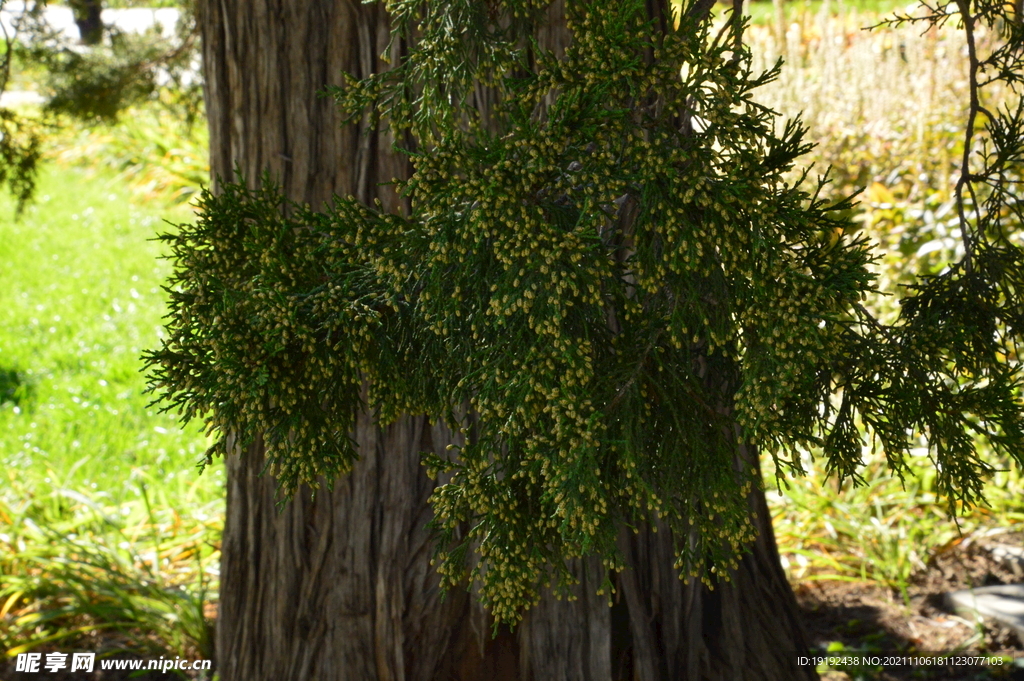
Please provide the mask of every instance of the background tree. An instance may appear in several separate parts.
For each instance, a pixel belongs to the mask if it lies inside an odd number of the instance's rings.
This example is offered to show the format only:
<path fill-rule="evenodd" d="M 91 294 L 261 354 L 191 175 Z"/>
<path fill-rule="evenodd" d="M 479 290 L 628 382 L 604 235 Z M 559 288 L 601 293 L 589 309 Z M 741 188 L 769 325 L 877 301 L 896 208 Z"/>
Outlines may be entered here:
<path fill-rule="evenodd" d="M 200 84 L 192 71 L 197 64 L 197 31 L 194 0 L 183 0 L 179 5 L 179 18 L 173 36 L 167 38 L 157 25 L 140 34 L 125 31 L 101 23 L 101 2 L 90 0 L 76 0 L 70 4 L 81 35 L 81 41 L 72 40 L 47 22 L 45 1 L 30 3 L 14 19 L 17 40 L 12 39 L 11 45 L 24 66 L 41 68 L 43 75 L 41 91 L 45 98 L 44 113 L 70 116 L 90 122 L 111 122 L 129 107 L 158 97 L 159 92 L 174 94 L 161 100 L 175 109 L 175 113 L 191 123 L 201 111 Z"/>
<path fill-rule="evenodd" d="M 38 161 L 41 155 L 41 127 L 34 121 L 9 108 L 0 108 L 0 185 L 5 185 L 18 202 L 19 213 L 33 194 L 36 182 Z M 3 30 L 4 48 L 3 55 L 0 59 L 0 93 L 6 91 L 12 72 L 15 48 L 14 36 Z M 6 0 L 0 0 L 0 9 L 4 8 Z"/>
<path fill-rule="evenodd" d="M 89 45 L 98 45 L 102 40 L 104 27 L 101 16 L 102 10 L 102 4 L 100 0 L 70 0 L 69 4 L 74 14 L 74 19 L 79 31 L 82 44 Z"/>
<path fill-rule="evenodd" d="M 46 98 L 43 117 L 28 115 L 10 108 L 0 108 L 0 185 L 6 185 L 18 202 L 19 212 L 33 196 L 41 154 L 43 132 L 60 124 L 52 114 L 65 114 L 89 121 L 102 120 L 111 121 L 131 105 L 156 96 L 160 78 L 174 84 L 174 96 L 166 101 L 189 125 L 201 112 L 200 84 L 188 76 L 195 53 L 196 28 L 193 1 L 184 0 L 176 38 L 170 41 L 160 38 L 157 31 L 141 36 L 131 36 L 118 31 L 111 31 L 109 45 L 102 45 L 103 29 L 99 0 L 76 0 L 71 3 L 83 42 L 90 49 L 83 51 L 46 23 L 44 16 L 45 2 L 26 4 L 20 14 L 15 16 L 13 33 L 3 32 L 5 51 L 0 61 L 0 94 L 7 90 L 16 58 L 23 64 L 42 67 L 46 76 L 43 88 Z M 6 0 L 0 0 L 0 10 L 6 6 Z"/>
<path fill-rule="evenodd" d="M 983 472 L 970 429 L 1010 456 L 1022 441 L 1017 364 L 1008 362 L 1019 328 L 1020 253 L 983 235 L 972 241 L 973 264 L 924 282 L 894 326 L 882 326 L 857 301 L 872 288 L 867 248 L 827 206 L 782 176 L 805 149 L 797 124 L 776 135 L 771 114 L 751 102 L 750 92 L 769 77 L 750 73 L 738 22 L 714 36 L 703 4 L 687 5 L 676 30 L 666 7 L 631 3 L 558 6 L 394 3 L 391 42 L 375 9 L 309 4 L 282 23 L 243 20 L 229 4 L 203 15 L 215 170 L 278 171 L 286 194 L 227 183 L 205 201 L 201 222 L 170 239 L 181 267 L 172 288 L 171 340 L 153 356 L 157 386 L 189 417 L 204 414 L 222 436 L 211 452 L 231 455 L 219 643 L 223 678 L 328 678 L 356 673 L 379 678 L 469 678 L 506 673 L 545 678 L 801 678 L 793 652 L 803 647 L 791 594 L 778 566 L 758 474 L 758 450 L 797 470 L 796 450 L 819 445 L 839 476 L 855 475 L 862 445 L 857 419 L 879 439 L 896 471 L 916 434 L 927 434 L 950 498 L 973 501 Z M 330 76 L 305 60 L 344 54 L 360 77 L 337 92 L 349 115 L 374 105 L 414 162 L 400 197 L 373 180 L 410 171 L 383 152 L 387 132 L 352 138 L 359 163 L 345 167 L 322 146 L 331 109 L 293 108 Z M 468 573 L 496 616 L 512 622 L 532 603 L 526 621 L 476 654 L 464 597 L 437 606 L 421 503 L 432 487 L 415 474 L 417 448 L 446 483 L 434 492 L 443 575 L 454 586 Z M 274 482 L 258 476 L 266 466 L 294 499 L 280 516 L 273 512 Z M 349 470 L 358 452 L 364 457 L 334 491 L 309 491 Z M 385 48 L 395 68 L 372 77 L 374 55 Z M 359 37 L 357 50 L 329 50 L 334 35 Z M 583 600 L 561 606 L 545 590 L 552 585 Z M 355 194 L 317 213 L 331 188 Z M 450 432 L 401 413 L 442 416 Z M 366 402 L 388 427 L 381 431 L 361 408 Z M 614 589 L 618 605 L 593 597 Z"/>

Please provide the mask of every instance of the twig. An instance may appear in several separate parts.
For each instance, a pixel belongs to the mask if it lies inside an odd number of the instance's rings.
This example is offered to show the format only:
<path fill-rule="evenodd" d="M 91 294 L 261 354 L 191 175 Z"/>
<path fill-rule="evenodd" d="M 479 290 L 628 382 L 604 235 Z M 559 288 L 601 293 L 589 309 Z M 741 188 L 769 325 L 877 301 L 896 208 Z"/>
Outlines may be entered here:
<path fill-rule="evenodd" d="M 3 72 L 0 76 L 0 94 L 6 91 L 6 86 L 9 81 L 13 46 L 12 40 L 7 31 L 6 27 L 0 20 L 0 29 L 3 33 L 6 50 L 0 72 Z M 0 0 L 0 10 L 1 12 L 6 4 L 6 0 Z"/>
<path fill-rule="evenodd" d="M 968 117 L 964 137 L 964 146 L 959 177 L 954 191 L 959 223 L 965 251 L 964 260 L 965 273 L 970 274 L 973 269 L 973 256 L 974 246 L 971 233 L 971 227 L 966 216 L 964 206 L 964 188 L 966 187 L 975 203 L 975 212 L 979 210 L 974 196 L 969 163 L 977 115 L 981 108 L 978 93 L 978 74 L 979 64 L 977 56 L 974 32 L 974 19 L 970 10 L 970 0 L 957 0 L 963 23 L 968 47 L 970 96 Z"/>

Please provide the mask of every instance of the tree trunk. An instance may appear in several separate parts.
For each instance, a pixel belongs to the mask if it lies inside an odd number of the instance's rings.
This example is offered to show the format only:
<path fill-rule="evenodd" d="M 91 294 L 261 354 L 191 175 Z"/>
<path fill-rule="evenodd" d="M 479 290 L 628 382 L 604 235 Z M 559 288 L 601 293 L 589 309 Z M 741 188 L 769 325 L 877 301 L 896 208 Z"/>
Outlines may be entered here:
<path fill-rule="evenodd" d="M 429 497 L 433 484 L 425 475 L 417 452 L 442 449 L 455 438 L 444 428 L 413 416 L 381 429 L 364 414 L 353 435 L 362 456 L 353 473 L 313 496 L 306 489 L 278 510 L 273 479 L 262 475 L 262 443 L 227 456 L 228 488 L 217 637 L 217 663 L 222 681 L 565 681 L 792 680 L 815 678 L 813 672 L 796 668 L 794 656 L 805 649 L 794 599 L 778 561 L 763 492 L 750 499 L 761 534 L 732 583 L 711 591 L 682 583 L 673 569 L 672 543 L 668 531 L 623 535 L 622 545 L 633 568 L 618 576 L 617 602 L 612 606 L 594 593 L 601 578 L 594 560 L 576 565 L 581 581 L 578 601 L 543 600 L 513 633 L 504 628 L 493 638 L 487 616 L 466 592 L 440 597 L 437 575 L 430 566 Z M 383 8 L 348 0 L 207 0 L 200 6 L 212 170 L 215 178 L 234 178 L 236 167 L 250 182 L 268 169 L 291 199 L 319 207 L 334 194 L 380 199 L 386 208 L 398 208 L 393 190 L 376 184 L 408 173 L 404 159 L 392 153 L 388 134 L 341 127 L 332 101 L 315 96 L 324 86 L 340 82 L 343 71 L 362 76 L 387 66 L 377 58 L 390 40 Z M 547 46 L 563 44 L 567 37 L 558 6 L 542 39 Z"/>
<path fill-rule="evenodd" d="M 72 0 L 70 3 L 76 25 L 80 34 L 80 42 L 85 45 L 96 45 L 101 42 L 103 34 L 103 25 L 101 17 L 102 6 L 100 0 Z"/>

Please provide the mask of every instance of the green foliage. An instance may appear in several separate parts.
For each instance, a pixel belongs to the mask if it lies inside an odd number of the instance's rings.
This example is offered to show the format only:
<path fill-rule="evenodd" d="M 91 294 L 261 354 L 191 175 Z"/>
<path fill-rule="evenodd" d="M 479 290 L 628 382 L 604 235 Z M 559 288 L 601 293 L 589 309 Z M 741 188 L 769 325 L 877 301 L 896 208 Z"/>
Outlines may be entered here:
<path fill-rule="evenodd" d="M 34 121 L 8 109 L 0 109 L 0 185 L 5 185 L 17 201 L 19 214 L 34 193 L 37 176 L 37 167 L 41 152 L 41 142 L 40 125 Z"/>
<path fill-rule="evenodd" d="M 207 143 L 208 130 L 202 121 L 192 125 L 176 116 L 177 105 L 171 101 L 167 107 L 154 102 L 142 107 L 135 107 L 112 125 L 96 125 L 79 122 L 70 122 L 51 138 L 46 157 L 60 165 L 77 167 L 102 172 L 112 170 L 127 184 L 133 197 L 140 200 L 180 203 L 191 200 L 209 180 Z M 162 90 L 161 99 L 172 94 L 167 90 Z"/>
<path fill-rule="evenodd" d="M 201 112 L 201 87 L 189 73 L 195 59 L 195 4 L 185 1 L 176 39 L 167 41 L 155 30 L 139 37 L 108 28 L 108 38 L 103 44 L 84 49 L 70 43 L 43 20 L 44 0 L 40 0 L 27 6 L 14 21 L 19 38 L 18 43 L 5 33 L 0 66 L 0 94 L 7 89 L 15 62 L 20 70 L 42 74 L 42 90 L 47 94 L 44 114 L 64 114 L 91 122 L 98 120 L 113 121 L 124 109 L 151 99 L 160 99 L 191 127 Z M 40 118 L 0 108 L 0 185 L 6 185 L 18 202 L 19 214 L 34 193 L 44 131 L 52 130 L 55 122 L 51 115 Z M 7 0 L 0 0 L 1 8 Z"/>
<path fill-rule="evenodd" d="M 204 610 L 209 587 L 202 563 L 212 558 L 203 543 L 217 528 L 198 523 L 187 533 L 180 522 L 168 523 L 166 518 L 158 518 L 147 501 L 113 508 L 96 495 L 59 487 L 47 496 L 35 496 L 22 487 L 23 480 L 14 479 L 11 489 L 25 494 L 20 503 L 12 503 L 13 494 L 0 496 L 0 517 L 5 518 L 5 544 L 13 549 L 0 554 L 5 576 L 0 581 L 0 642 L 9 657 L 44 644 L 95 646 L 97 631 L 107 639 L 101 652 L 113 652 L 110 647 L 142 654 L 174 654 L 213 658 L 212 629 Z M 163 507 L 159 515 L 167 516 L 170 509 Z M 198 584 L 190 581 L 198 573 Z"/>
<path fill-rule="evenodd" d="M 20 115 L 9 108 L 0 108 L 0 185 L 5 185 L 17 201 L 19 215 L 34 191 L 37 175 L 37 166 L 40 155 L 41 136 L 38 122 Z M 12 39 L 4 33 L 3 53 L 0 57 L 0 94 L 5 90 L 10 79 L 14 53 Z M 5 0 L 0 0 L 1 9 Z"/>
<path fill-rule="evenodd" d="M 109 50 L 83 52 L 64 50 L 44 54 L 40 52 L 32 55 L 42 62 L 48 75 L 45 87 L 51 92 L 46 107 L 52 112 L 69 114 L 82 118 L 113 119 L 122 110 L 151 96 L 156 90 L 154 73 L 142 70 L 140 60 L 153 59 L 157 48 L 143 41 L 123 36 L 113 42 Z"/>
<path fill-rule="evenodd" d="M 410 211 L 397 215 L 348 197 L 322 212 L 291 204 L 266 180 L 258 190 L 232 184 L 202 198 L 199 222 L 165 238 L 175 259 L 168 341 L 148 355 L 154 389 L 187 419 L 203 417 L 219 438 L 209 454 L 224 454 L 261 436 L 284 494 L 348 471 L 356 454 L 347 438 L 358 410 L 369 407 L 386 423 L 406 412 L 426 412 L 460 429 L 462 436 L 448 457 L 427 457 L 428 470 L 446 481 L 433 494 L 441 574 L 449 585 L 471 576 L 498 620 L 515 621 L 545 585 L 571 582 L 567 560 L 597 553 L 611 570 L 624 567 L 615 543 L 619 533 L 647 522 L 673 531 L 683 578 L 726 579 L 753 533 L 748 506 L 758 452 L 769 452 L 779 470 L 800 470 L 800 450 L 820 446 L 833 474 L 856 479 L 864 445 L 858 424 L 867 426 L 897 473 L 920 434 L 926 436 L 937 465 L 936 486 L 948 499 L 976 502 L 987 466 L 977 455 L 977 433 L 1001 455 L 1019 456 L 1023 442 L 1018 363 L 1007 360 L 1020 332 L 1018 286 L 1024 273 L 1019 247 L 977 249 L 972 270 L 923 279 L 892 326 L 877 321 L 859 302 L 874 286 L 868 244 L 843 217 L 851 205 L 820 198 L 824 183 L 786 182 L 795 160 L 808 150 L 797 122 L 775 131 L 775 114 L 752 99 L 779 72 L 754 73 L 739 21 L 714 35 L 699 5 L 685 5 L 676 29 L 667 13 L 649 17 L 642 1 L 568 3 L 571 43 L 560 58 L 531 39 L 547 4 L 389 2 L 398 40 L 407 41 L 409 56 L 393 69 L 334 93 L 352 119 L 372 105 L 394 127 L 397 139 L 412 138 L 413 177 L 396 184 Z M 478 114 L 469 100 L 480 85 L 491 87 L 498 105 L 493 115 Z"/>
<path fill-rule="evenodd" d="M 858 198 L 854 219 L 877 246 L 880 295 L 869 296 L 864 305 L 886 320 L 897 318 L 902 285 L 914 283 L 920 273 L 938 274 L 964 256 L 953 190 L 963 149 L 964 113 L 970 86 L 963 78 L 969 67 L 962 30 L 953 25 L 924 32 L 916 24 L 860 31 L 878 18 L 852 13 L 832 19 L 808 16 L 790 29 L 790 40 L 779 40 L 771 31 L 753 29 L 746 35 L 757 62 L 772 64 L 780 53 L 787 58 L 780 79 L 760 90 L 759 101 L 785 114 L 802 113 L 816 146 L 805 159 L 833 168 L 833 195 L 857 185 L 868 187 Z M 923 570 L 931 555 L 959 541 L 1023 521 L 1021 473 L 1009 460 L 993 457 L 984 445 L 978 450 L 997 471 L 986 481 L 984 504 L 970 510 L 959 506 L 953 518 L 935 483 L 936 471 L 922 440 L 908 459 L 905 481 L 892 476 L 882 452 L 865 452 L 860 486 L 829 480 L 821 456 L 803 464 L 807 475 L 784 482 L 781 495 L 767 491 L 774 532 L 783 561 L 795 583 L 813 579 L 873 580 L 896 591 L 904 589 L 911 574 Z M 997 32 L 988 32 L 978 40 L 977 50 L 985 54 L 1002 42 Z M 1009 219 L 1006 226 L 1011 238 L 1024 245 L 1024 232 Z M 996 85 L 987 97 L 992 108 L 1005 93 Z M 765 475 L 774 488 L 774 471 L 770 466 Z"/>
<path fill-rule="evenodd" d="M 190 121 L 196 119 L 201 101 L 201 86 L 187 75 L 196 57 L 196 29 L 193 3 L 185 3 L 175 38 L 165 40 L 156 26 L 140 36 L 106 27 L 106 38 L 99 44 L 86 48 L 74 43 L 46 23 L 43 12 L 47 2 L 34 2 L 16 21 L 21 38 L 15 47 L 21 59 L 28 68 L 41 67 L 43 76 L 41 88 L 47 99 L 44 109 L 48 112 L 67 115 L 86 121 L 113 121 L 127 108 L 157 97 L 160 81 L 166 81 L 177 94 L 179 113 Z"/>

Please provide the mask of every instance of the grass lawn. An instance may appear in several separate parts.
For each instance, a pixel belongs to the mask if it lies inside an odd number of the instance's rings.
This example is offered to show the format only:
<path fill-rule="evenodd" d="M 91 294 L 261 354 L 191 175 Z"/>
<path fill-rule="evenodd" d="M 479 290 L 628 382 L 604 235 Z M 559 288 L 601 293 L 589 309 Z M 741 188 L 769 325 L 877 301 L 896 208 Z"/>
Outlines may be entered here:
<path fill-rule="evenodd" d="M 196 586 L 200 570 L 214 580 L 223 504 L 223 470 L 216 465 L 200 476 L 195 466 L 206 446 L 198 424 L 183 429 L 173 416 L 150 408 L 139 354 L 158 343 L 166 301 L 161 285 L 170 270 L 153 235 L 172 227 L 163 220 L 188 221 L 192 215 L 189 206 L 131 202 L 126 184 L 112 175 L 45 164 L 35 202 L 17 219 L 9 197 L 0 198 L 0 460 L 4 479 L 0 494 L 0 648 L 9 649 L 49 640 L 71 644 L 77 628 L 98 624 L 123 632 L 164 619 L 167 637 L 179 636 L 183 626 L 167 627 L 187 600 L 202 613 L 202 600 Z M 153 649 L 180 648 L 180 642 L 160 640 Z"/>
<path fill-rule="evenodd" d="M 145 394 L 139 353 L 158 343 L 165 297 L 160 285 L 170 270 L 152 236 L 170 227 L 164 220 L 190 220 L 189 207 L 132 206 L 122 183 L 78 170 L 48 168 L 44 171 L 36 202 L 16 221 L 12 201 L 0 203 L 0 365 L 7 398 L 0 410 L 0 457 L 8 475 L 29 476 L 44 470 L 52 487 L 103 488 L 114 504 L 140 495 L 135 480 L 153 480 L 174 497 L 204 504 L 220 496 L 220 477 L 214 470 L 199 479 L 193 465 L 205 447 L 197 428 L 181 429 L 175 418 L 146 407 L 152 398 Z"/>

